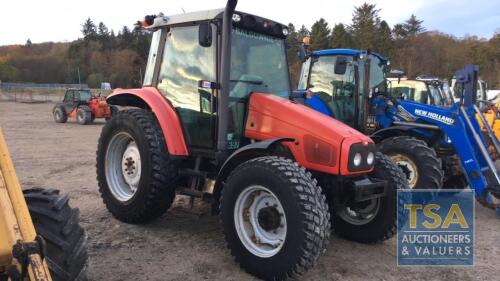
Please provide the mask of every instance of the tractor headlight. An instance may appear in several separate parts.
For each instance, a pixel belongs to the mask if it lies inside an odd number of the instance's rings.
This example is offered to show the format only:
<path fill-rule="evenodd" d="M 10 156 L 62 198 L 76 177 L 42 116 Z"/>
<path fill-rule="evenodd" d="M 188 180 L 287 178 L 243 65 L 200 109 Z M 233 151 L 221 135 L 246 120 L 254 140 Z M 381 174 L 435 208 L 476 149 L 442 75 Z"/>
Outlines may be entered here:
<path fill-rule="evenodd" d="M 353 165 L 357 167 L 361 164 L 362 161 L 362 157 L 360 153 L 356 153 L 354 156 L 353 161 Z"/>
<path fill-rule="evenodd" d="M 368 165 L 373 165 L 375 157 L 375 154 L 373 152 L 369 152 L 367 157 L 366 160 Z"/>
<path fill-rule="evenodd" d="M 352 172 L 363 171 L 372 169 L 374 164 L 375 156 L 375 145 L 372 143 L 368 143 L 355 143 L 351 145 L 349 152 L 348 170 Z"/>

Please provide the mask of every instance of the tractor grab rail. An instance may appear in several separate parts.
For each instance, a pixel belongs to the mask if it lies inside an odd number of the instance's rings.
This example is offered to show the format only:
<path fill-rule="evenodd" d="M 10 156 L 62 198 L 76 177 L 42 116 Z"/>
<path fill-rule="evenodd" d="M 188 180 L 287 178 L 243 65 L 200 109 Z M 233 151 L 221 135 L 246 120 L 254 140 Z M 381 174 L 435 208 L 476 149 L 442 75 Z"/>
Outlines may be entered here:
<path fill-rule="evenodd" d="M 485 159 L 496 180 L 496 186 L 500 185 L 500 178 L 497 172 L 494 164 L 490 157 L 490 156 L 480 137 L 473 126 L 472 123 L 463 106 L 461 106 L 460 109 L 462 113 L 467 124 L 471 130 L 473 136 L 476 142 L 480 149 L 481 153 Z"/>
<path fill-rule="evenodd" d="M 488 123 L 486 119 L 482 113 L 477 106 L 478 105 L 473 105 L 475 112 L 479 115 L 484 126 L 495 148 L 497 154 L 500 155 L 500 145 L 491 127 Z"/>

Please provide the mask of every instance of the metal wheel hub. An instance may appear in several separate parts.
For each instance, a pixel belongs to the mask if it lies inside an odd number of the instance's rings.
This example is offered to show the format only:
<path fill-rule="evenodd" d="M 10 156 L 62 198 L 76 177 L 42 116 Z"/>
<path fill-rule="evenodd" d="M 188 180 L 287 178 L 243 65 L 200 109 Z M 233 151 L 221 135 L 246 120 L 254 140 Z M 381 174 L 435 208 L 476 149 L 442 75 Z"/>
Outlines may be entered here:
<path fill-rule="evenodd" d="M 402 169 L 405 174 L 407 178 L 408 182 L 410 188 L 415 188 L 417 182 L 419 177 L 418 170 L 417 166 L 414 161 L 405 155 L 398 154 L 390 156 L 392 157 L 390 158 Z"/>
<path fill-rule="evenodd" d="M 121 132 L 113 136 L 108 145 L 106 153 L 105 172 L 108 187 L 113 196 L 119 201 L 124 202 L 128 201 L 134 196 L 138 189 L 141 177 L 141 157 L 140 152 L 135 141 L 128 133 Z"/>
<path fill-rule="evenodd" d="M 278 198 L 268 189 L 262 186 L 253 185 L 246 188 L 238 197 L 235 204 L 234 215 L 235 226 L 240 240 L 247 250 L 258 257 L 265 258 L 271 257 L 277 254 L 283 246 L 285 242 L 287 231 L 287 224 L 284 210 Z"/>
<path fill-rule="evenodd" d="M 139 151 L 135 142 L 130 142 L 127 147 L 123 155 L 122 160 L 122 173 L 125 181 L 132 187 L 136 189 L 139 183 L 141 172 L 141 164 L 140 160 L 141 160 Z"/>
<path fill-rule="evenodd" d="M 377 198 L 354 204 L 353 206 L 340 206 L 337 212 L 342 219 L 347 222 L 354 225 L 364 225 L 368 223 L 374 219 L 378 213 L 380 205 L 380 198 Z"/>

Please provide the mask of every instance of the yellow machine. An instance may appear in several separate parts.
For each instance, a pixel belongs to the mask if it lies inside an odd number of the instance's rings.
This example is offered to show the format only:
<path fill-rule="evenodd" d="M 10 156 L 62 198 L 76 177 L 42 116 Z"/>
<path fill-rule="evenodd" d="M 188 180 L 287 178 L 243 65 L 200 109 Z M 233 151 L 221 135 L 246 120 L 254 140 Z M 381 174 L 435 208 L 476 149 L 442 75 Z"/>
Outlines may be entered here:
<path fill-rule="evenodd" d="M 86 233 L 79 224 L 79 210 L 68 207 L 68 195 L 60 195 L 58 191 L 38 188 L 22 190 L 19 182 L 3 136 L 2 130 L 0 128 L 0 280 L 20 281 L 25 280 L 39 281 L 46 280 L 85 280 L 88 256 L 86 250 Z"/>
<path fill-rule="evenodd" d="M 491 128 L 491 132 L 496 138 L 498 146 L 500 139 L 500 117 L 499 119 L 500 102 L 496 102 L 498 103 L 492 104 L 485 109 L 483 109 L 482 117 L 478 114 L 476 115 L 479 123 L 484 134 L 488 134 L 483 122 L 483 116 L 485 121 Z M 489 149 L 495 159 L 499 159 L 500 155 L 498 155 L 498 149 L 495 149 L 495 143 L 488 143 Z"/>

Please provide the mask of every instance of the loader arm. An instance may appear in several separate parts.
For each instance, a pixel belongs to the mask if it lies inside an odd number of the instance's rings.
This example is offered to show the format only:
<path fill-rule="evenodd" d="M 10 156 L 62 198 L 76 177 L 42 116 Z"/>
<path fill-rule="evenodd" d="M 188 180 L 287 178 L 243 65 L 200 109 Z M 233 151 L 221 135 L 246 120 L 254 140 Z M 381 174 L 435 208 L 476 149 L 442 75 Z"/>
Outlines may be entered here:
<path fill-rule="evenodd" d="M 23 270 L 22 265 L 13 255 L 13 250 L 15 245 L 37 245 L 36 239 L 37 235 L 19 182 L 13 166 L 1 128 L 0 129 L 0 238 L 0 270 L 0 274 L 5 273 L 14 266 L 20 273 Z M 33 281 L 48 281 L 52 280 L 46 263 L 42 258 L 40 254 L 35 252 L 27 253 L 27 277 Z"/>

